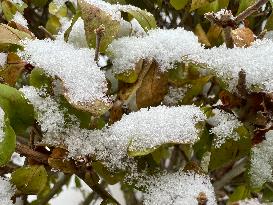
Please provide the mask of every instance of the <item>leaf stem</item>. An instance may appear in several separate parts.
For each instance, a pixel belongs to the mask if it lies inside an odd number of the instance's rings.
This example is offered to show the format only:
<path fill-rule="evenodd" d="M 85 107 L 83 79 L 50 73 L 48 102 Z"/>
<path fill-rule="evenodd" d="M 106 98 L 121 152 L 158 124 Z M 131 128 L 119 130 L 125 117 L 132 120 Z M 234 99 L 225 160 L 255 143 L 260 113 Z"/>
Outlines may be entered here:
<path fill-rule="evenodd" d="M 96 29 L 94 31 L 96 35 L 96 43 L 95 54 L 94 61 L 98 63 L 99 56 L 100 46 L 101 40 L 104 34 L 105 30 L 105 28 L 103 24 L 101 25 Z"/>

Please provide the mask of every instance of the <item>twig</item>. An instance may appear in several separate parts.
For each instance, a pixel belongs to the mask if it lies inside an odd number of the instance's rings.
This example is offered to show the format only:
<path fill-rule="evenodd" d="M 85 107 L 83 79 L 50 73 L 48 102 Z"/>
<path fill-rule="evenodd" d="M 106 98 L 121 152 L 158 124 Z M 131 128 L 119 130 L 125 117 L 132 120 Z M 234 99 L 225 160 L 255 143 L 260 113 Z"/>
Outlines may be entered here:
<path fill-rule="evenodd" d="M 247 158 L 243 158 L 239 163 L 223 176 L 220 180 L 215 182 L 213 185 L 216 191 L 217 190 L 221 189 L 224 186 L 234 178 L 238 176 L 243 173 L 246 169 L 245 164 L 246 166 L 247 160 Z"/>
<path fill-rule="evenodd" d="M 48 37 L 52 40 L 56 40 L 56 38 L 43 26 L 41 24 L 38 28 L 43 31 L 46 35 Z"/>
<path fill-rule="evenodd" d="M 104 200 L 110 199 L 112 201 L 116 203 L 118 204 L 116 205 L 120 205 L 120 203 L 110 194 L 99 184 L 93 181 L 93 179 L 89 176 L 93 174 L 88 173 L 93 171 L 92 170 L 88 170 L 88 168 L 85 168 L 83 167 L 75 174 L 80 178 L 95 192 Z"/>
<path fill-rule="evenodd" d="M 228 26 L 224 28 L 223 27 L 223 32 L 224 40 L 226 44 L 227 48 L 234 48 L 234 41 L 232 35 L 232 27 Z"/>
<path fill-rule="evenodd" d="M 96 43 L 95 54 L 94 61 L 97 62 L 98 62 L 100 47 L 101 40 L 104 34 L 105 30 L 105 28 L 103 24 L 101 25 L 96 29 L 94 31 L 96 35 Z"/>
<path fill-rule="evenodd" d="M 258 0 L 256 3 L 249 7 L 238 15 L 235 19 L 235 22 L 238 24 L 246 18 L 252 14 L 256 11 L 262 6 L 268 2 L 268 0 Z"/>
<path fill-rule="evenodd" d="M 44 164 L 48 164 L 48 155 L 32 150 L 29 146 L 18 143 L 16 145 L 16 152 L 22 155 L 27 157 Z"/>
<path fill-rule="evenodd" d="M 54 196 L 56 194 L 62 189 L 63 185 L 65 185 L 69 180 L 71 176 L 72 175 L 63 175 L 60 180 L 56 182 L 50 192 L 40 200 L 39 201 L 39 205 L 47 205 L 50 199 L 51 200 Z"/>
<path fill-rule="evenodd" d="M 238 74 L 238 82 L 236 87 L 239 95 L 241 96 L 239 97 L 245 98 L 249 95 L 248 94 L 246 83 L 246 74 L 244 70 L 242 69 Z"/>

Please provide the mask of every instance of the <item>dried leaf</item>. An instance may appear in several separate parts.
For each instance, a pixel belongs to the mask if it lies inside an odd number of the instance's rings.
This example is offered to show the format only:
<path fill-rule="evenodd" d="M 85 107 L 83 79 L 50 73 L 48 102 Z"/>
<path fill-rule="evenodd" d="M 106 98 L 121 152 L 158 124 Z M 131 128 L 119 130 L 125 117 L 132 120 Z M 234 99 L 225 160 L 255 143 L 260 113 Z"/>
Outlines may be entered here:
<path fill-rule="evenodd" d="M 159 68 L 157 63 L 154 60 L 151 65 L 149 70 L 143 79 L 141 86 L 139 88 L 136 93 L 136 101 L 138 108 L 139 108 L 158 105 L 161 102 L 168 91 L 168 84 L 167 75 L 166 73 L 162 73 Z"/>
<path fill-rule="evenodd" d="M 238 28 L 232 31 L 232 36 L 234 43 L 237 47 L 249 47 L 255 39 L 254 34 L 251 29 L 247 28 Z"/>

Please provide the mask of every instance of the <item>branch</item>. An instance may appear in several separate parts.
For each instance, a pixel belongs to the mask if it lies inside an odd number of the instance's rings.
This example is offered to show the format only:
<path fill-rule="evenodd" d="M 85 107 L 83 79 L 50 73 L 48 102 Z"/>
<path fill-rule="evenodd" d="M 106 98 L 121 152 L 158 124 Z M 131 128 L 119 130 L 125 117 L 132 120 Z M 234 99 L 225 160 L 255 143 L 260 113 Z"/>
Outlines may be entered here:
<path fill-rule="evenodd" d="M 238 15 L 235 19 L 235 22 L 238 24 L 246 18 L 252 14 L 265 4 L 269 1 L 267 0 L 258 0 L 256 3 L 249 7 Z"/>
<path fill-rule="evenodd" d="M 213 185 L 216 191 L 217 190 L 221 189 L 224 186 L 234 178 L 242 174 L 246 169 L 245 164 L 246 166 L 247 160 L 247 158 L 243 158 L 239 163 L 223 176 L 220 180 L 215 182 Z"/>
<path fill-rule="evenodd" d="M 96 43 L 95 54 L 94 61 L 97 62 L 98 62 L 99 54 L 101 40 L 104 34 L 105 30 L 105 28 L 103 24 L 101 25 L 96 29 L 94 31 L 96 35 Z"/>
<path fill-rule="evenodd" d="M 48 158 L 49 156 L 45 154 L 32 150 L 29 146 L 18 143 L 16 145 L 16 152 L 26 157 L 30 158 L 43 164 L 48 164 Z"/>
<path fill-rule="evenodd" d="M 56 39 L 44 26 L 40 25 L 38 28 L 44 32 L 46 36 L 50 38 L 52 40 L 56 40 Z"/>
<path fill-rule="evenodd" d="M 69 180 L 71 176 L 72 175 L 66 175 L 62 176 L 60 180 L 56 182 L 50 192 L 40 200 L 39 201 L 39 205 L 47 205 L 50 199 L 51 200 L 54 196 L 56 194 L 62 189 L 63 185 L 65 185 Z"/>
<path fill-rule="evenodd" d="M 110 200 L 114 202 L 118 205 L 120 205 L 120 203 L 103 188 L 103 186 L 95 182 L 92 177 L 92 170 L 88 170 L 88 168 L 85 168 L 83 167 L 75 174 L 80 178 L 95 192 L 104 200 Z"/>

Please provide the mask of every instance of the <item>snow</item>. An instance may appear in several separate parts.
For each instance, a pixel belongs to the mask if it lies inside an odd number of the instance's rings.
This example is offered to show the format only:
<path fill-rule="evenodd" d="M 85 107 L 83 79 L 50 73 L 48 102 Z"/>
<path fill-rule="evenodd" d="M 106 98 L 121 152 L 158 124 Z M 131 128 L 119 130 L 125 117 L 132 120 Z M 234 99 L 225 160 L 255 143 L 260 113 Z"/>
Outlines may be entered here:
<path fill-rule="evenodd" d="M 165 71 L 173 68 L 176 62 L 181 62 L 190 54 L 194 54 L 200 51 L 202 47 L 198 41 L 198 38 L 191 32 L 187 31 L 181 28 L 167 30 L 161 29 L 150 30 L 147 36 L 139 37 L 125 37 L 115 40 L 109 45 L 108 50 L 113 58 L 114 73 L 121 73 L 129 70 L 133 70 L 137 62 L 141 59 L 155 59 L 160 67 L 161 71 Z"/>
<path fill-rule="evenodd" d="M 17 11 L 13 17 L 12 21 L 13 21 L 25 27 L 28 27 L 28 22 L 27 21 L 21 13 Z"/>
<path fill-rule="evenodd" d="M 5 113 L 1 107 L 0 108 L 0 144 L 4 139 L 4 134 L 5 136 L 4 129 L 5 123 L 5 119 L 4 116 L 5 118 Z"/>
<path fill-rule="evenodd" d="M 166 143 L 171 143 L 194 144 L 198 139 L 198 131 L 196 127 L 195 127 L 198 122 L 204 121 L 206 117 L 204 115 L 201 110 L 197 107 L 189 105 L 189 106 L 172 107 L 162 106 L 147 108 L 143 108 L 136 112 L 131 113 L 128 115 L 123 115 L 122 119 L 111 126 L 110 131 L 113 135 L 118 136 L 121 140 L 124 139 L 130 142 L 130 146 L 131 150 L 141 150 L 149 148 L 153 148 L 159 145 Z"/>
<path fill-rule="evenodd" d="M 100 101 L 106 104 L 110 101 L 106 96 L 107 86 L 104 72 L 100 70 L 94 61 L 94 51 L 86 48 L 82 49 L 75 48 L 74 46 L 59 40 L 53 41 L 48 39 L 42 40 L 34 39 L 36 40 L 25 40 L 22 42 L 24 45 L 24 50 L 17 53 L 24 60 L 33 65 L 44 69 L 47 74 L 53 77 L 56 76 L 62 80 L 65 88 L 65 94 L 71 103 L 81 106 L 85 106 L 93 105 L 93 102 Z"/>
<path fill-rule="evenodd" d="M 254 187 L 261 187 L 265 182 L 273 180 L 272 172 L 273 160 L 273 130 L 269 130 L 265 135 L 266 140 L 252 148 L 251 158 L 251 162 L 250 171 L 249 170 L 251 182 Z"/>
<path fill-rule="evenodd" d="M 148 187 L 148 191 L 144 195 L 144 205 L 198 205 L 198 201 L 197 199 L 200 194 L 206 196 L 207 200 L 207 205 L 216 205 L 215 195 L 213 187 L 208 176 L 202 175 L 196 174 L 198 173 L 188 172 L 179 171 L 174 173 L 165 173 L 158 177 L 150 179 L 150 184 Z"/>
<path fill-rule="evenodd" d="M 242 124 L 234 115 L 218 109 L 214 109 L 213 112 L 215 115 L 211 117 L 206 121 L 213 126 L 210 130 L 210 133 L 215 134 L 216 139 L 214 139 L 214 145 L 216 148 L 220 148 L 226 141 L 228 139 L 232 139 L 236 141 L 240 139 L 240 137 L 236 131 L 236 127 L 237 128 L 243 125 Z"/>
<path fill-rule="evenodd" d="M 238 205 L 267 205 L 263 203 L 262 202 L 261 204 L 257 198 L 252 198 L 254 199 L 247 199 L 236 202 Z"/>
<path fill-rule="evenodd" d="M 15 4 L 19 4 L 21 7 L 24 3 L 23 0 L 10 0 L 11 2 Z"/>
<path fill-rule="evenodd" d="M 12 201 L 11 198 L 15 193 L 15 189 L 8 179 L 6 179 L 2 177 L 0 177 L 0 204 L 3 205 L 10 205 L 14 203 Z"/>
<path fill-rule="evenodd" d="M 71 44 L 76 47 L 79 48 L 87 48 L 88 46 L 86 39 L 84 27 L 84 22 L 82 18 L 80 16 L 73 26 L 68 39 L 67 43 Z M 69 28 L 72 22 L 72 20 L 70 20 L 67 18 L 61 18 L 60 21 L 62 26 L 61 27 L 60 31 L 57 36 L 56 35 L 57 40 L 63 40 L 65 31 Z"/>
<path fill-rule="evenodd" d="M 9 54 L 0 52 L 0 67 L 4 67 L 5 63 L 6 65 L 7 59 L 7 55 Z"/>
<path fill-rule="evenodd" d="M 272 58 L 273 46 L 273 42 L 267 38 L 263 40 L 257 40 L 249 47 L 245 48 L 241 48 L 237 47 L 232 49 L 228 49 L 223 45 L 219 47 L 215 47 L 211 49 L 205 49 L 201 52 L 192 56 L 188 57 L 195 62 L 203 65 L 208 68 L 215 73 L 218 77 L 223 79 L 228 85 L 230 90 L 235 90 L 237 85 L 238 77 L 238 73 L 243 69 L 246 74 L 246 80 L 247 88 L 254 91 L 258 88 L 258 89 L 262 91 L 273 92 L 273 80 L 271 77 L 273 74 L 273 62 Z"/>
<path fill-rule="evenodd" d="M 53 140 L 54 137 L 57 138 L 63 130 L 65 126 L 64 115 L 60 110 L 56 101 L 55 101 L 48 96 L 42 91 L 35 88 L 31 86 L 25 86 L 19 90 L 24 94 L 24 95 L 26 99 L 28 99 L 33 106 L 37 115 L 37 120 L 46 139 L 49 135 L 52 140 L 52 144 L 57 139 Z"/>

